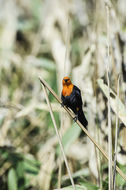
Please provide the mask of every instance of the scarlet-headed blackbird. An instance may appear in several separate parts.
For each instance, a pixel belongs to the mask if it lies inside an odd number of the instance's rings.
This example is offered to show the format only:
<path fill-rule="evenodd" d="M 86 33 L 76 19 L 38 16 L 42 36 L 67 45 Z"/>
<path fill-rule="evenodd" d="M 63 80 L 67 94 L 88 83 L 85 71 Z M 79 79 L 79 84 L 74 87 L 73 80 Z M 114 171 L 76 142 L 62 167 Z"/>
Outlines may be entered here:
<path fill-rule="evenodd" d="M 75 114 L 76 115 L 75 119 L 78 119 L 85 128 L 87 128 L 88 122 L 86 119 L 82 109 L 82 105 L 83 105 L 81 96 L 81 92 L 79 88 L 72 84 L 72 83 L 69 77 L 64 77 L 62 82 L 63 86 L 61 97 L 62 101 L 62 105 L 66 105 L 65 106 L 70 108 Z"/>

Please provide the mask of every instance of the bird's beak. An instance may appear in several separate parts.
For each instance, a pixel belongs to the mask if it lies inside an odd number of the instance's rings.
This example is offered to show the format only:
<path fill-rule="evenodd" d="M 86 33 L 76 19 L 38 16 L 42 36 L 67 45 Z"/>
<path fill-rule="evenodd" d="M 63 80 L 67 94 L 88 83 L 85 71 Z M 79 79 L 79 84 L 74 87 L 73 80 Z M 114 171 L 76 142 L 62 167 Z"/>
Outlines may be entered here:
<path fill-rule="evenodd" d="M 70 79 L 64 79 L 65 83 L 66 82 Z"/>

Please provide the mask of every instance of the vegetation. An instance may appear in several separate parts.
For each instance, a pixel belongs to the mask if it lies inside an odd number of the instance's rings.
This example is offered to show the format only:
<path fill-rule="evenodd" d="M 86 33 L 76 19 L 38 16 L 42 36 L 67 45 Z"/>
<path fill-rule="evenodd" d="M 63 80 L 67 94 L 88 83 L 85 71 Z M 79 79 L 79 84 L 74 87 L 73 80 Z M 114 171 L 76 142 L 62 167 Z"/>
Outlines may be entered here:
<path fill-rule="evenodd" d="M 56 100 L 54 96 L 47 90 L 56 123 L 61 139 L 66 158 L 65 162 L 62 152 L 50 114 L 50 110 L 46 102 L 46 97 L 38 77 L 42 77 L 60 98 L 62 86 L 62 78 L 67 75 L 70 76 L 73 83 L 81 89 L 82 96 L 84 104 L 83 109 L 89 123 L 88 128 L 88 132 L 91 136 L 107 154 L 110 158 L 108 147 L 112 149 L 112 159 L 126 176 L 126 79 L 126 15 L 125 10 L 126 4 L 125 0 L 114 0 L 110 1 L 92 0 L 55 0 L 51 1 L 33 0 L 2 0 L 0 3 L 0 190 L 49 190 L 58 189 L 69 190 L 74 189 L 71 183 L 70 174 L 77 190 L 105 190 L 109 189 L 113 178 L 113 173 L 116 176 L 114 188 L 118 190 L 126 190 L 126 181 L 117 173 L 112 169 L 112 177 L 108 169 L 112 164 L 105 159 L 81 128 L 74 122 L 69 115 Z"/>

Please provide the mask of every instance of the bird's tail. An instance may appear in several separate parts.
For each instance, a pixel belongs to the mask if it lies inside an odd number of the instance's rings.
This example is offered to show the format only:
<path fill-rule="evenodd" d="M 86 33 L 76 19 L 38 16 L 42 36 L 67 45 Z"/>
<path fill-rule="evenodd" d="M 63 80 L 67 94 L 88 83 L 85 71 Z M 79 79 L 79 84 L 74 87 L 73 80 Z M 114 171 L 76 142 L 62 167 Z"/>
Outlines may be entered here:
<path fill-rule="evenodd" d="M 78 119 L 83 126 L 87 129 L 88 122 L 83 112 L 83 110 L 79 110 L 78 115 Z"/>

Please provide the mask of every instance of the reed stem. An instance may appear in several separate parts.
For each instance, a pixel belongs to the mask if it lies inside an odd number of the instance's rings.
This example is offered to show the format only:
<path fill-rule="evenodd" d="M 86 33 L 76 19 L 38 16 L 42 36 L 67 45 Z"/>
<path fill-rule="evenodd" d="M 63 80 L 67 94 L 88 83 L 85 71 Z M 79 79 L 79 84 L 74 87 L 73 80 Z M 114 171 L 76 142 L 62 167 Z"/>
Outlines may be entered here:
<path fill-rule="evenodd" d="M 117 151 L 118 137 L 118 119 L 119 105 L 119 101 L 118 103 L 119 97 L 119 88 L 120 76 L 118 77 L 117 88 L 117 109 L 116 120 L 116 124 L 115 139 L 115 143 L 114 158 L 114 162 L 113 177 L 113 190 L 115 190 L 116 184 L 116 170 L 117 156 Z"/>

